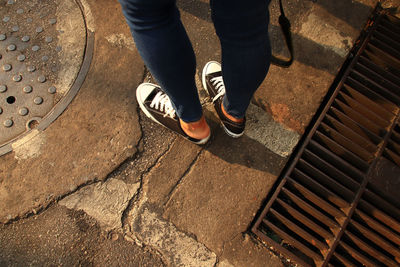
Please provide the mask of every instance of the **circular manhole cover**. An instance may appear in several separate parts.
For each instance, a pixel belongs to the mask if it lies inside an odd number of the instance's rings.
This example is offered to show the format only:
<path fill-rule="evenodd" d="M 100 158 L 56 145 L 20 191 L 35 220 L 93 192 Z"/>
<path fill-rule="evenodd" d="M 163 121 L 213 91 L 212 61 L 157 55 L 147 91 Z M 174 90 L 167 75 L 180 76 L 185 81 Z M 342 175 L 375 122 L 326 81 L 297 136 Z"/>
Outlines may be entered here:
<path fill-rule="evenodd" d="M 29 133 L 34 127 L 43 130 L 58 117 L 71 101 L 81 86 L 90 64 L 92 49 L 87 49 L 88 46 L 92 47 L 92 38 L 86 27 L 80 3 L 74 0 L 0 0 L 0 156 L 12 150 L 12 143 Z"/>

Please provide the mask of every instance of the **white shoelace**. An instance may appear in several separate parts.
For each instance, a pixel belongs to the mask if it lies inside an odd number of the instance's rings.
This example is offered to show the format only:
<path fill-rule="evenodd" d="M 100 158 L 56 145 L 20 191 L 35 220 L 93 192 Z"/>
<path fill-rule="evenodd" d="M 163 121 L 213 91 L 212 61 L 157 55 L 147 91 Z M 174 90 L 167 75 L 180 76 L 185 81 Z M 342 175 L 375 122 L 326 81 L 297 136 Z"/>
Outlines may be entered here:
<path fill-rule="evenodd" d="M 175 111 L 169 98 L 166 94 L 162 92 L 158 92 L 152 101 L 150 105 L 150 107 L 165 113 L 164 116 L 165 117 L 170 116 L 168 117 L 174 118 L 175 116 Z"/>
<path fill-rule="evenodd" d="M 217 93 L 213 99 L 212 100 L 213 103 L 220 97 L 224 95 L 225 93 L 225 88 L 222 76 L 220 76 L 210 79 L 210 80 L 215 87 L 217 91 Z"/>

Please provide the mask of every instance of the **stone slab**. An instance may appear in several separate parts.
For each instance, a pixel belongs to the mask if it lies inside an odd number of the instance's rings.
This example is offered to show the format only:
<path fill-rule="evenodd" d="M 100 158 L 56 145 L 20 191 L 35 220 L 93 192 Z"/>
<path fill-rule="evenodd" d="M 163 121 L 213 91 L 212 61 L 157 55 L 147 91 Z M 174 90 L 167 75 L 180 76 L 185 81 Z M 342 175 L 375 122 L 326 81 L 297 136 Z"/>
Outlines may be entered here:
<path fill-rule="evenodd" d="M 103 183 L 97 183 L 86 186 L 72 194 L 59 201 L 59 204 L 70 209 L 81 210 L 85 211 L 90 216 L 97 220 L 102 228 L 106 231 L 122 229 L 122 217 L 130 201 L 138 191 L 140 185 L 139 183 L 133 184 L 127 184 L 122 181 L 115 179 L 109 179 Z"/>
<path fill-rule="evenodd" d="M 242 232 L 246 231 L 259 208 L 270 187 L 274 182 L 285 162 L 285 159 L 276 155 L 257 142 L 245 136 L 238 140 L 233 140 L 226 137 L 222 130 L 217 128 L 215 132 L 215 138 L 210 146 L 203 151 L 188 173 L 182 179 L 166 205 L 164 217 L 173 223 L 181 230 L 194 234 L 199 242 L 204 244 L 219 256 L 223 251 L 224 243 Z"/>
<path fill-rule="evenodd" d="M 136 213 L 131 215 L 134 217 L 132 225 L 132 229 L 137 238 L 146 245 L 155 249 L 161 253 L 169 266 L 194 267 L 210 267 L 216 264 L 217 259 L 215 254 L 202 244 L 198 242 L 192 237 L 179 230 L 171 223 L 160 218 L 158 214 L 152 211 L 145 204 L 140 207 Z"/>
<path fill-rule="evenodd" d="M 302 134 L 321 103 L 339 69 L 343 63 L 377 1 L 345 1 L 338 3 L 327 0 L 321 0 L 314 3 L 310 1 L 300 1 L 285 3 L 286 13 L 292 24 L 292 35 L 294 48 L 295 62 L 287 70 L 272 65 L 267 77 L 255 95 L 255 102 L 267 112 L 271 114 L 274 120 L 297 132 Z M 271 19 L 270 36 L 274 55 L 288 56 L 279 25 L 277 24 L 279 13 L 277 2 L 273 1 L 271 7 Z"/>
<path fill-rule="evenodd" d="M 242 266 L 262 267 L 267 266 L 285 266 L 281 261 L 281 259 L 263 246 L 262 244 L 255 241 L 249 235 L 245 234 L 246 235 L 239 234 L 231 240 L 227 241 L 224 245 L 224 249 L 222 254 L 220 257 L 220 263 L 217 267 Z"/>
<path fill-rule="evenodd" d="M 22 217 L 28 213 L 35 212 L 61 196 L 73 191 L 79 186 L 94 180 L 102 180 L 126 159 L 134 154 L 141 135 L 135 98 L 135 89 L 141 81 L 143 74 L 143 64 L 137 52 L 120 43 L 109 37 L 115 35 L 123 40 L 129 40 L 130 33 L 122 15 L 118 1 L 97 0 L 83 1 L 90 28 L 95 31 L 95 46 L 94 55 L 90 70 L 79 93 L 64 113 L 43 132 L 37 132 L 28 138 L 20 150 L 28 152 L 17 155 L 13 152 L 0 158 L 0 222 L 5 222 L 18 217 Z"/>
<path fill-rule="evenodd" d="M 201 149 L 200 147 L 190 143 L 186 140 L 178 137 L 169 150 L 159 161 L 154 167 L 143 179 L 143 190 L 149 202 L 155 204 L 156 206 L 163 207 L 168 200 L 170 195 L 200 153 Z"/>

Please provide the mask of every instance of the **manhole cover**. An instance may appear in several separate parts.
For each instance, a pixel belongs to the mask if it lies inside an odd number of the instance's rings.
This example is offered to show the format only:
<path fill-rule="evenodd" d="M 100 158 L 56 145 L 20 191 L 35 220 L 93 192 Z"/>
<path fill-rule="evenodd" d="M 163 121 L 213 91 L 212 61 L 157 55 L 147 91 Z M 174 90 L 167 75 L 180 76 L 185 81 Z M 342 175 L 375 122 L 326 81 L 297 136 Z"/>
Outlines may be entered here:
<path fill-rule="evenodd" d="M 58 117 L 72 100 L 81 86 L 90 64 L 93 43 L 92 33 L 87 31 L 81 6 L 79 2 L 72 0 L 33 0 L 29 1 L 4 0 L 0 2 L 0 156 L 12 150 L 12 143 L 29 133 L 34 128 L 43 130 Z"/>

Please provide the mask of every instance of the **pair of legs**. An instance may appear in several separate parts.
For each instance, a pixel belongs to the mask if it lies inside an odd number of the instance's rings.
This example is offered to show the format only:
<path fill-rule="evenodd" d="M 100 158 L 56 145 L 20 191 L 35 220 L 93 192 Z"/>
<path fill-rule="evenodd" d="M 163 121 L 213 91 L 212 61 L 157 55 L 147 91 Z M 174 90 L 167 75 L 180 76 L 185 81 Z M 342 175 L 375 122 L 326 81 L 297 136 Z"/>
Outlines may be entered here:
<path fill-rule="evenodd" d="M 175 0 L 119 0 L 139 52 L 146 65 L 163 90 L 169 97 L 178 116 L 183 123 L 195 123 L 204 118 L 195 83 L 196 61 L 192 46 L 180 19 L 180 15 Z M 226 90 L 222 102 L 224 111 L 233 118 L 240 119 L 244 118 L 246 110 L 254 93 L 264 79 L 269 69 L 271 54 L 268 33 L 269 14 L 268 9 L 269 0 L 210 0 L 212 18 L 216 31 L 221 43 L 222 61 L 222 75 Z"/>

